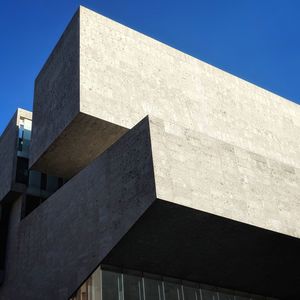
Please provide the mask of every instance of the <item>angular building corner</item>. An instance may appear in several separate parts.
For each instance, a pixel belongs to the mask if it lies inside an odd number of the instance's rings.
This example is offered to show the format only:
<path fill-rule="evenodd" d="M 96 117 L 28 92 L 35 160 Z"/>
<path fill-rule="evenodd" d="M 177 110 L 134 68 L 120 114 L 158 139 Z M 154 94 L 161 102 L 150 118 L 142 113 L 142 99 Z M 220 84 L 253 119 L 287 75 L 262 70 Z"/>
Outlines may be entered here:
<path fill-rule="evenodd" d="M 0 232 L 0 299 L 143 300 L 181 300 L 298 299 L 300 295 L 300 106 L 196 59 L 81 6 L 76 13 L 36 79 L 33 114 L 19 109 L 0 138 L 0 203 L 1 207 Z"/>

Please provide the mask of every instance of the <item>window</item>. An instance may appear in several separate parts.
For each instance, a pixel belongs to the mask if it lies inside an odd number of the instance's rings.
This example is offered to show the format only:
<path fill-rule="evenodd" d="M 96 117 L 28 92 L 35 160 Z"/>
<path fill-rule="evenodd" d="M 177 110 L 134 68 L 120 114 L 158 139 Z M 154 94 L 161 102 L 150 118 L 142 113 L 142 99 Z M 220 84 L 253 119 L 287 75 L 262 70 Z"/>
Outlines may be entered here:
<path fill-rule="evenodd" d="M 151 274 L 146 274 L 129 271 L 124 272 L 102 269 L 99 267 L 87 280 L 69 300 L 259 300 L 271 300 L 271 298 L 250 295 L 246 295 L 236 291 L 230 291 L 210 286 L 203 287 L 197 283 L 182 281 Z"/>

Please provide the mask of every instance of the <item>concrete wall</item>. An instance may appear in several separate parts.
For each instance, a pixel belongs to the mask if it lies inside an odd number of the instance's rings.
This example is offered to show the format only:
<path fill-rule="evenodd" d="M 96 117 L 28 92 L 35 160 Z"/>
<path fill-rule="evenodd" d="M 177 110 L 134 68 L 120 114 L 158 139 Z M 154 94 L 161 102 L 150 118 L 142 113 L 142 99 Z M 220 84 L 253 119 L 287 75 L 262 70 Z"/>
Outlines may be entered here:
<path fill-rule="evenodd" d="M 38 158 L 46 151 L 49 146 L 68 125 L 79 112 L 79 27 L 78 13 L 76 13 L 37 77 L 35 83 L 33 117 L 33 123 L 32 140 L 30 154 L 30 160 L 31 164 L 35 163 Z"/>
<path fill-rule="evenodd" d="M 57 47 L 37 80 L 34 119 L 32 158 L 37 159 L 56 138 L 56 143 L 50 147 L 50 162 L 60 173 L 71 167 L 69 174 L 73 174 L 100 153 L 94 150 L 99 148 L 99 144 L 93 144 L 95 133 L 103 130 L 95 125 L 90 137 L 92 142 L 74 143 L 72 131 L 80 133 L 73 123 L 66 133 L 63 129 L 65 123 L 76 119 L 78 109 L 86 116 L 91 116 L 116 126 L 115 140 L 128 128 L 132 127 L 146 115 L 150 115 L 152 120 L 159 119 L 164 121 L 159 130 L 155 152 L 155 161 L 158 193 L 161 198 L 194 207 L 295 236 L 299 235 L 297 215 L 299 211 L 300 125 L 300 106 L 189 56 L 82 7 L 60 43 L 74 47 Z M 80 63 L 80 96 L 77 87 L 77 81 L 68 73 L 61 72 L 58 63 L 62 57 L 73 58 L 68 61 L 69 71 L 76 71 Z M 75 149 L 91 154 L 86 161 L 77 166 L 76 157 L 68 162 L 53 159 L 59 153 L 68 158 L 70 153 L 77 153 Z M 109 135 L 101 134 L 96 138 L 100 144 L 108 146 L 114 142 Z M 66 94 L 64 83 L 76 89 L 74 96 Z M 60 84 L 49 85 L 56 78 Z M 58 142 L 60 133 L 65 139 Z M 78 52 L 69 52 L 79 46 Z M 49 118 L 44 116 L 50 108 Z"/>
<path fill-rule="evenodd" d="M 45 299 L 67 299 L 80 285 L 119 240 L 137 220 L 156 198 L 155 192 L 148 120 L 144 120 L 124 136 L 108 150 L 82 171 L 19 223 L 18 218 L 19 210 L 17 206 L 13 209 L 13 220 L 18 223 L 10 226 L 9 248 L 6 271 L 6 280 L 0 290 L 0 299 Z"/>
<path fill-rule="evenodd" d="M 81 7 L 64 34 L 36 81 L 33 139 L 30 164 L 39 169 L 43 169 L 48 155 L 45 151 L 52 145 L 52 150 L 58 147 L 57 154 L 61 147 L 53 142 L 80 112 L 120 126 L 124 128 L 131 128 L 148 114 L 196 132 L 202 132 L 212 137 L 252 152 L 300 168 L 300 146 L 298 142 L 300 135 L 300 109 L 298 105 L 176 50 L 87 9 Z M 70 152 L 79 145 L 65 144 L 63 151 Z M 103 144 L 105 144 L 107 136 L 103 136 Z"/>
<path fill-rule="evenodd" d="M 296 167 L 244 149 L 211 137 L 200 132 L 192 131 L 180 126 L 155 118 L 150 118 L 151 138 L 154 165 L 156 188 L 158 198 L 239 221 L 300 238 L 300 169 Z"/>
<path fill-rule="evenodd" d="M 5 129 L 0 138 L 0 202 L 11 190 L 12 184 L 15 178 L 15 173 L 14 175 L 15 167 L 14 169 L 16 155 L 17 137 L 18 132 L 17 127 L 17 112 L 16 112 Z"/>
<path fill-rule="evenodd" d="M 300 237 L 300 207 L 299 203 L 300 187 L 300 106 L 229 74 L 121 25 L 87 9 L 81 8 L 80 14 L 80 111 L 129 128 L 147 113 L 153 121 L 151 128 L 157 194 L 159 198 L 273 230 Z"/>
<path fill-rule="evenodd" d="M 190 130 L 204 133 L 212 137 L 244 149 L 300 168 L 300 106 L 225 72 L 106 18 L 85 8 L 80 8 L 80 110 L 86 113 L 125 127 L 130 128 L 146 115 L 151 115 Z"/>

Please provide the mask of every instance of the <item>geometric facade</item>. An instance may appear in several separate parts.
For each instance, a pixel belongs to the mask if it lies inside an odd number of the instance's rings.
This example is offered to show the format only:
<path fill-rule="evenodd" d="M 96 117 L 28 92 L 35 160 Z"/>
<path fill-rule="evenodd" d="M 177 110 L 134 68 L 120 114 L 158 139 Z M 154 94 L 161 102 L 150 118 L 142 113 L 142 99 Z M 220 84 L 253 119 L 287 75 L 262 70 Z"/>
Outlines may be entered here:
<path fill-rule="evenodd" d="M 36 79 L 32 125 L 30 113 L 19 109 L 0 139 L 0 202 L 1 208 L 0 299 L 99 299 L 180 300 L 299 299 L 300 293 L 300 106 L 150 38 L 81 6 L 76 13 Z"/>

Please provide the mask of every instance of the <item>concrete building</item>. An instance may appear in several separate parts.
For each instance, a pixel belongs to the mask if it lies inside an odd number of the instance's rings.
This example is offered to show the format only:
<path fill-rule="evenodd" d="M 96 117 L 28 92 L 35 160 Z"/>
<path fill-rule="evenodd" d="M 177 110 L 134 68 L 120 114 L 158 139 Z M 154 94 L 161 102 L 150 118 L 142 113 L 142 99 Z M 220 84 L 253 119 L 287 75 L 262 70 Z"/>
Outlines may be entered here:
<path fill-rule="evenodd" d="M 73 18 L 36 79 L 33 114 L 19 109 L 0 138 L 0 193 L 1 215 L 0 267 L 1 271 L 0 299 L 145 300 L 189 300 L 300 299 L 300 106 L 174 49 L 85 8 L 81 7 Z"/>

